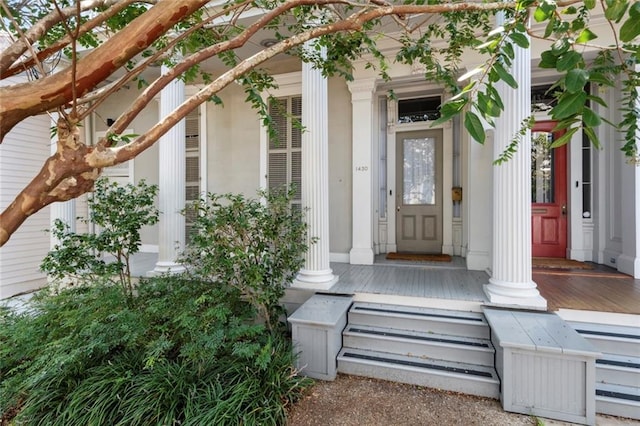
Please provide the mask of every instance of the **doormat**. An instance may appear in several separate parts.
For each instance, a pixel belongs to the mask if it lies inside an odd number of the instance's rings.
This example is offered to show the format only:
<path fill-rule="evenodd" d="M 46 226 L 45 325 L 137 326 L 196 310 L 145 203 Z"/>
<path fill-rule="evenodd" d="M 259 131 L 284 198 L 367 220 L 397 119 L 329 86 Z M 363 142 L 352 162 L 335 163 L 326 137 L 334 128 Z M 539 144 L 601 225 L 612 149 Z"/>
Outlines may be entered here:
<path fill-rule="evenodd" d="M 538 257 L 534 257 L 532 260 L 532 264 L 533 268 L 566 269 L 573 269 L 590 270 L 594 268 L 593 265 L 587 263 L 569 259 L 558 258 Z"/>
<path fill-rule="evenodd" d="M 386 255 L 386 259 L 391 260 L 398 260 L 419 261 L 442 262 L 451 262 L 452 259 L 450 255 L 446 254 L 431 254 L 409 253 L 399 253 L 393 252 Z"/>

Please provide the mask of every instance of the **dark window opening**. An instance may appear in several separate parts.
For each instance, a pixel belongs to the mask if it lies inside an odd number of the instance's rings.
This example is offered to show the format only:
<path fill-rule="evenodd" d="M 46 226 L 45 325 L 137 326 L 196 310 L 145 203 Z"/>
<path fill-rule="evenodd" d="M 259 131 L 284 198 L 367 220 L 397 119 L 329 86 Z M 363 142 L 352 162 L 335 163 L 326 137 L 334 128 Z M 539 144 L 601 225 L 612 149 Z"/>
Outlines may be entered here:
<path fill-rule="evenodd" d="M 398 102 L 398 122 L 403 123 L 420 122 L 436 120 L 440 117 L 439 109 L 442 102 L 440 97 L 417 98 L 400 100 Z"/>

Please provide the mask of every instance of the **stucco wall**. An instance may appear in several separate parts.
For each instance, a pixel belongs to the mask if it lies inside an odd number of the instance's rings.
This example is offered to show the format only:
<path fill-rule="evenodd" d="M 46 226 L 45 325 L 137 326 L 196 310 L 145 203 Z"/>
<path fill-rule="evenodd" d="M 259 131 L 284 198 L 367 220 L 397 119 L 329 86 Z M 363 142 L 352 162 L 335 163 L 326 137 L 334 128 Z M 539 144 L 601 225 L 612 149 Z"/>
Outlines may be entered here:
<path fill-rule="evenodd" d="M 329 167 L 330 253 L 348 254 L 352 246 L 352 147 L 351 140 L 352 128 L 351 95 L 344 80 L 337 78 L 329 79 Z"/>
<path fill-rule="evenodd" d="M 110 98 L 102 105 L 98 108 L 96 117 L 94 121 L 94 138 L 96 132 L 103 132 L 107 130 L 106 119 L 111 118 L 115 119 L 128 107 L 138 94 L 137 89 L 129 88 L 120 92 L 120 96 Z M 158 144 L 156 143 L 134 159 L 134 181 L 139 182 L 142 178 L 149 184 L 158 184 Z M 133 121 L 128 127 L 136 134 L 142 134 L 158 122 L 158 101 L 152 101 Z M 154 246 L 158 245 L 158 230 L 157 225 L 153 227 L 144 227 L 141 231 L 141 236 L 142 244 Z"/>

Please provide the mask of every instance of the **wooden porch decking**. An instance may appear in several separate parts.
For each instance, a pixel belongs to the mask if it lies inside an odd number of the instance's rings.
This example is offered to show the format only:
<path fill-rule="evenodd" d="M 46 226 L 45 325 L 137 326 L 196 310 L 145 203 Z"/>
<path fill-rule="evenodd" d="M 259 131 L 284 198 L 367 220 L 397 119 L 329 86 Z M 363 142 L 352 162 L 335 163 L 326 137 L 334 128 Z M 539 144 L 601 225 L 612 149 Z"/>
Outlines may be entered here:
<path fill-rule="evenodd" d="M 376 294 L 381 301 L 388 297 L 421 298 L 441 299 L 445 305 L 448 301 L 464 301 L 479 304 L 489 303 L 482 286 L 488 283 L 489 275 L 481 271 L 469 271 L 465 269 L 463 259 L 455 258 L 451 264 L 433 262 L 377 263 L 371 266 L 365 266 L 336 263 L 330 264 L 336 274 L 340 277 L 338 283 L 329 291 L 333 293 L 362 294 Z M 533 277 L 541 294 L 547 301 L 549 312 L 564 309 L 631 314 L 640 315 L 640 281 L 603 266 L 591 271 L 576 270 L 534 269 Z"/>
<path fill-rule="evenodd" d="M 422 299 L 430 299 L 441 304 L 443 308 L 455 302 L 465 302 L 469 305 L 480 306 L 488 301 L 483 291 L 483 285 L 488 283 L 489 276 L 483 271 L 466 271 L 464 259 L 455 256 L 450 263 L 438 262 L 420 262 L 386 261 L 382 256 L 378 256 L 374 265 L 366 266 L 332 262 L 331 267 L 340 280 L 329 292 L 373 296 L 380 303 L 399 297 L 406 301 Z M 541 294 L 548 301 L 548 310 L 553 311 L 564 309 L 619 313 L 640 315 L 640 281 L 605 267 L 598 266 L 594 271 L 578 270 L 534 269 L 533 277 Z M 137 253 L 134 257 L 133 264 L 134 274 L 141 276 L 152 270 L 157 259 L 157 253 Z"/>

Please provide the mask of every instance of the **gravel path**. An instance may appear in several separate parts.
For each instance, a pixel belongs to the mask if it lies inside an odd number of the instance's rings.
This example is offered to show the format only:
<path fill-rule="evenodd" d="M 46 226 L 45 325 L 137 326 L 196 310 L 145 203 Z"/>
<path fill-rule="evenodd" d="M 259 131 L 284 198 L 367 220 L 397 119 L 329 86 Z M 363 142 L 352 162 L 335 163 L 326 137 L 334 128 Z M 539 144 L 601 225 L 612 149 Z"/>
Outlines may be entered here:
<path fill-rule="evenodd" d="M 528 425 L 569 425 L 570 423 L 560 422 L 543 419 L 538 423 L 535 417 L 505 412 L 497 400 L 379 380 L 345 375 L 341 375 L 333 382 L 317 381 L 304 398 L 293 406 L 289 413 L 289 426 L 311 426 L 315 425 L 330 426 L 375 426 L 436 425 L 440 426 L 457 425 L 463 426 L 472 425 L 521 426 Z M 597 416 L 597 426 L 619 425 L 638 425 L 637 422 L 606 416 Z"/>

